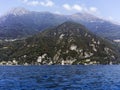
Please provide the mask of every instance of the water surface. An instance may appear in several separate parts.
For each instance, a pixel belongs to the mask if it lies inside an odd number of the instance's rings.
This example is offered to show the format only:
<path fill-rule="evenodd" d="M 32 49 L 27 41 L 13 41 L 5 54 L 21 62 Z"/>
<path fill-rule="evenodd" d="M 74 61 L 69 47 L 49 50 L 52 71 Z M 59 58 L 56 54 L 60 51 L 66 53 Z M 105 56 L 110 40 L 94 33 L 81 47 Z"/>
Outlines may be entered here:
<path fill-rule="evenodd" d="M 72 66 L 74 65 L 66 66 L 57 66 L 52 65 L 54 66 L 0 66 L 0 90 L 120 90 L 120 66 L 118 65 L 92 65 L 84 66 L 80 65 Z"/>

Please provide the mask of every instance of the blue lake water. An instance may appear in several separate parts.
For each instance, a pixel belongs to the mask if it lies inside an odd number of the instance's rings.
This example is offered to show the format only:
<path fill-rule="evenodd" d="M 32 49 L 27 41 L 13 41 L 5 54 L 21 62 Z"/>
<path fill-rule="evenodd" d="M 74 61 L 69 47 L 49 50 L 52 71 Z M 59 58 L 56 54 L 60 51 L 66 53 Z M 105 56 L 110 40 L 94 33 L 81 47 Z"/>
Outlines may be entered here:
<path fill-rule="evenodd" d="M 76 66 L 72 65 L 68 66 L 57 66 L 52 65 L 54 66 L 0 66 L 0 90 L 120 90 L 120 65 L 92 65 L 84 66 L 80 65 Z"/>

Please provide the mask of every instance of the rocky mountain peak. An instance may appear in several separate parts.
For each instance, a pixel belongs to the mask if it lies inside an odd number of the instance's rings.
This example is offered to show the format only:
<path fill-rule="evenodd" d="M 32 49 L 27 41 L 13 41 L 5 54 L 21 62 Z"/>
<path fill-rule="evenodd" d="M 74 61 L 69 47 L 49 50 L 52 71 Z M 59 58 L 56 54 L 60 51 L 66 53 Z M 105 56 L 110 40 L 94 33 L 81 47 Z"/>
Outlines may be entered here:
<path fill-rule="evenodd" d="M 12 14 L 16 16 L 20 16 L 26 14 L 30 13 L 28 12 L 30 11 L 24 8 L 18 7 L 16 8 L 14 8 L 7 12 L 7 14 Z"/>

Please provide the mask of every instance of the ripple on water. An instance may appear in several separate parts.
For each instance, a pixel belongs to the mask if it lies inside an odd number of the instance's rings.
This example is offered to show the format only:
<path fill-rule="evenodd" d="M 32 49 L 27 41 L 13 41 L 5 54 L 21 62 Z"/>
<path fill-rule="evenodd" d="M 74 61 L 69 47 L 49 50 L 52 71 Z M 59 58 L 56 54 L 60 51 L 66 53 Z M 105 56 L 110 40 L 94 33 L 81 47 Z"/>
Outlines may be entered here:
<path fill-rule="evenodd" d="M 29 67 L 23 66 L 11 66 L 13 67 L 5 66 L 1 66 L 0 69 L 0 90 L 120 90 L 120 77 L 119 79 L 120 73 L 120 66 L 118 65 L 101 65 L 79 66 L 74 66 L 70 65 L 72 66 L 27 66 Z"/>

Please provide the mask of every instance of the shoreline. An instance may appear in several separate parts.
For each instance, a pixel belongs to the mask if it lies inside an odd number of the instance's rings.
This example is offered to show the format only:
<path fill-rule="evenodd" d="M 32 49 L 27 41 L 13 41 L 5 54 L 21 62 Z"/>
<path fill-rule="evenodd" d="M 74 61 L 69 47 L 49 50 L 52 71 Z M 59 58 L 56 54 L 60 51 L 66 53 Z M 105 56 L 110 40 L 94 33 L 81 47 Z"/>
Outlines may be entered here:
<path fill-rule="evenodd" d="M 64 65 L 57 64 L 53 65 L 0 65 L 1 66 L 102 66 L 100 65 L 106 66 L 111 65 L 109 66 L 114 65 L 112 66 L 116 65 L 120 65 L 120 64 L 95 64 L 83 65 L 82 64 L 76 65 L 78 64 L 74 65 Z"/>

